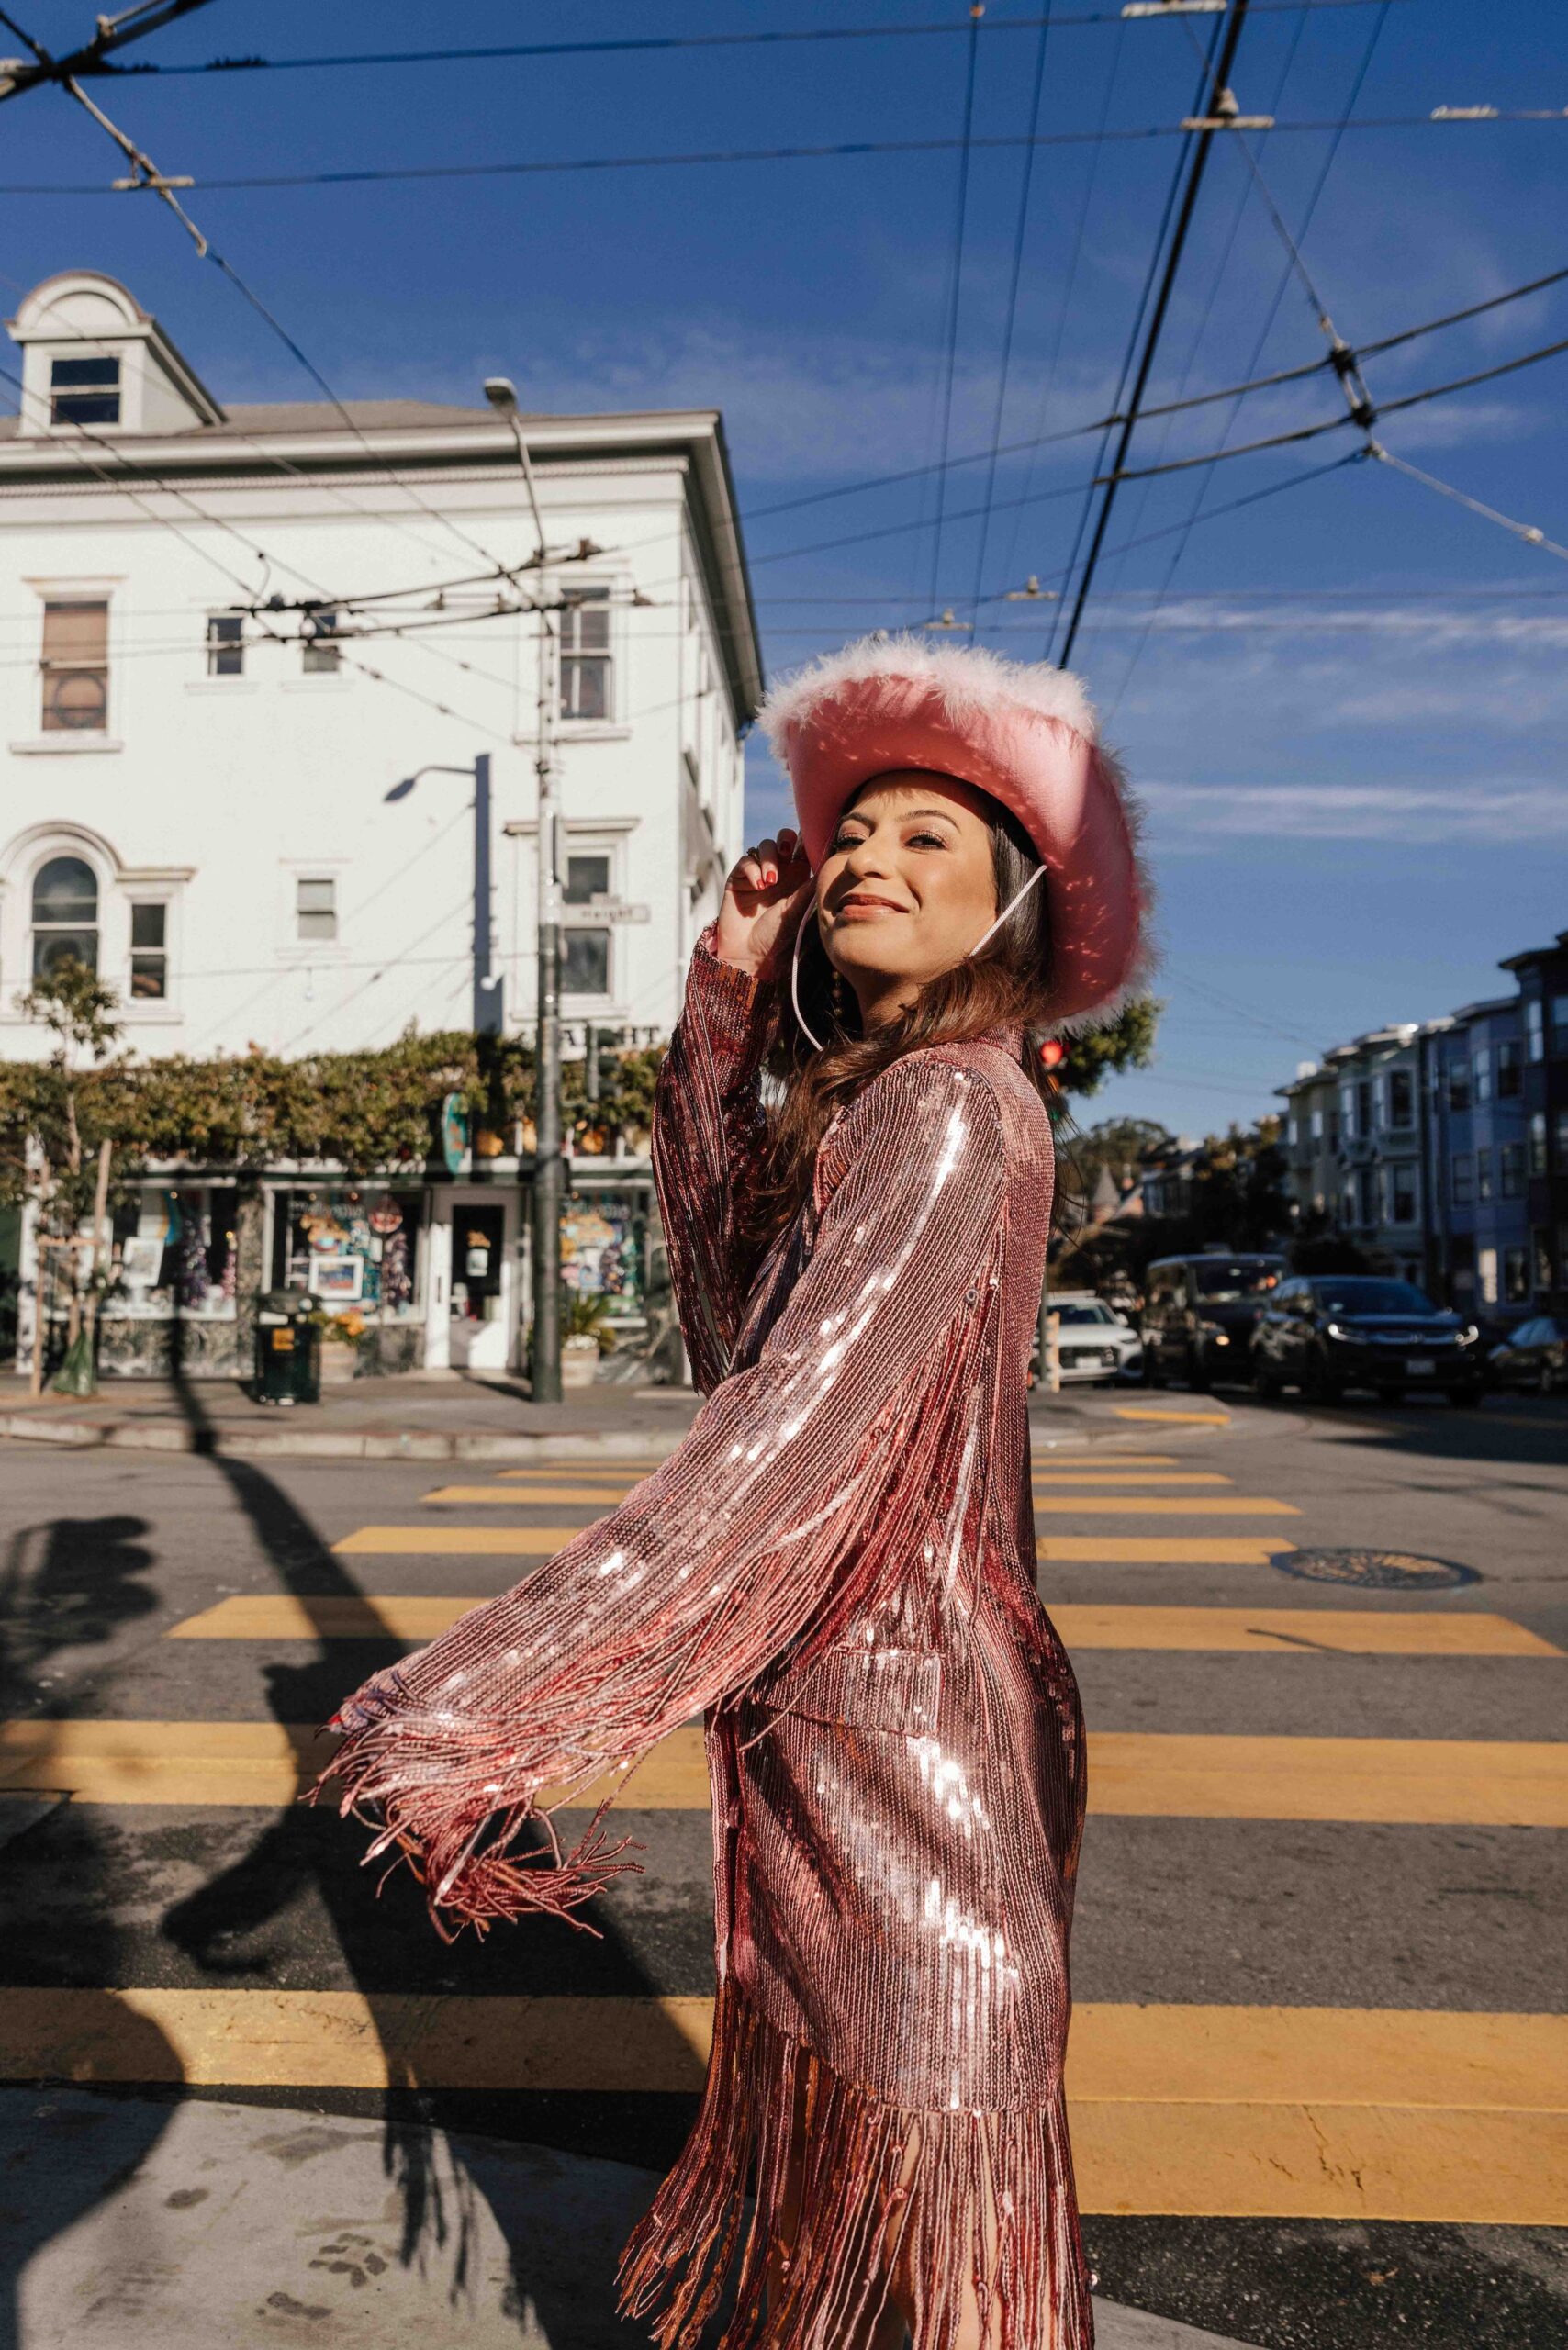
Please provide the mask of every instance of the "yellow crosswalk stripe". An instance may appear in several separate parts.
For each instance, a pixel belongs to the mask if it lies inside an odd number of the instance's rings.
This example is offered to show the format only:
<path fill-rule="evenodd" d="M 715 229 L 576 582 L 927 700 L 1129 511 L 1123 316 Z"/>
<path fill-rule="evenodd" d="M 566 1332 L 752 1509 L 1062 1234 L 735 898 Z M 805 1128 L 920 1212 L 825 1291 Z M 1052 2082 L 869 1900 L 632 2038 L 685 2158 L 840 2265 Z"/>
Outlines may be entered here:
<path fill-rule="evenodd" d="M 338 1556 L 551 1556 L 585 1528 L 566 1527 L 473 1526 L 429 1522 L 420 1526 L 364 1526 L 335 1542 L 330 1548 Z M 1159 1541 L 1137 1540 L 1107 1548 L 1095 1538 L 1048 1538 L 1037 1547 L 1039 1557 L 1202 1561 L 1213 1563 L 1265 1563 L 1272 1552 L 1294 1547 L 1287 1542 L 1266 1539 L 1169 1538 Z M 1117 1495 L 1050 1496 L 1036 1504 L 1036 1514 L 1237 1516 L 1300 1516 L 1296 1506 L 1277 1500 L 1234 1497 L 1151 1497 Z"/>
<path fill-rule="evenodd" d="M 1267 1566 L 1274 1557 L 1294 1550 L 1294 1542 L 1277 1537 L 1163 1536 L 1159 1538 L 1053 1535 L 1036 1540 L 1036 1558 L 1043 1562 Z"/>
<path fill-rule="evenodd" d="M 574 1482 L 593 1482 L 599 1484 L 611 1483 L 628 1487 L 664 1465 L 661 1457 L 640 1461 L 617 1460 L 612 1465 L 592 1466 L 575 1461 L 559 1463 L 554 1467 L 538 1467 L 502 1469 L 496 1472 L 504 1481 L 524 1483 L 538 1480 L 546 1481 L 568 1477 Z"/>
<path fill-rule="evenodd" d="M 434 1489 L 421 1497 L 425 1504 L 446 1505 L 473 1505 L 503 1504 L 515 1507 L 526 1505 L 594 1505 L 608 1509 L 633 1489 L 629 1486 L 617 1489 L 577 1483 L 528 1486 L 493 1484 L 444 1486 Z"/>
<path fill-rule="evenodd" d="M 1036 1471 L 1032 1481 L 1036 1492 L 1070 1486 L 1129 1485 L 1228 1487 L 1235 1481 L 1218 1472 L 1165 1471 L 1109 1467 L 1099 1469 Z"/>
<path fill-rule="evenodd" d="M 1328 1651 L 1339 1653 L 1561 1658 L 1564 1652 L 1526 1628 L 1498 1615 L 1467 1610 L 1435 1611 L 1063 1604 L 1050 1609 L 1057 1628 L 1070 1649 L 1260 1651 L 1289 1657 Z M 481 1601 L 484 1595 L 263 1594 L 232 1595 L 171 1628 L 165 1638 L 184 1639 L 389 1639 L 423 1642 L 434 1639 Z"/>
<path fill-rule="evenodd" d="M 433 1489 L 420 1497 L 425 1504 L 446 1505 L 611 1505 L 632 1488 L 617 1490 L 579 1484 L 522 1486 L 490 1483 L 446 1485 Z M 1033 1484 L 1036 1493 L 1069 1487 L 1112 1485 L 1228 1487 L 1234 1480 L 1216 1472 L 1161 1472 L 1120 1468 L 1054 1470 L 1034 1472 Z"/>
<path fill-rule="evenodd" d="M 1103 1816 L 1353 1821 L 1406 1824 L 1568 1827 L 1568 1743 L 1114 1732 L 1090 1732 L 1090 1810 Z M 0 1724 L 0 1788 L 68 1794 L 100 1804 L 283 1805 L 309 1784 L 330 1750 L 313 1726 L 266 1722 L 30 1720 Z M 707 1809 L 709 1796 L 700 1729 L 688 1725 L 655 1748 L 630 1780 L 617 1773 L 575 1797 L 572 1808 L 590 1807 L 613 1792 L 632 1809 Z"/>
<path fill-rule="evenodd" d="M 1036 1515 L 1055 1512 L 1090 1515 L 1300 1516 L 1300 1508 L 1282 1501 L 1267 1497 L 1226 1495 L 1182 1495 L 1170 1496 L 1087 1494 L 1035 1498 Z"/>
<path fill-rule="evenodd" d="M 465 1554 L 541 1556 L 552 1555 L 583 1528 L 554 1527 L 526 1528 L 498 1526 L 475 1527 L 430 1525 L 423 1527 L 364 1526 L 330 1546 L 337 1555 L 462 1555 Z"/>
<path fill-rule="evenodd" d="M 1225 2216 L 1320 2217 L 1545 2227 L 1568 2221 L 1568 2030 L 1556 2016 L 1319 2009 L 1081 2005 L 1074 2014 L 1066 2078 L 1082 2200 L 1087 2210 Z M 112 2084 L 379 2091 L 397 2087 L 520 2093 L 692 2094 L 700 2085 L 711 2040 L 712 2006 L 707 1998 L 469 1997 L 221 1987 L 8 1990 L 0 2078 Z"/>

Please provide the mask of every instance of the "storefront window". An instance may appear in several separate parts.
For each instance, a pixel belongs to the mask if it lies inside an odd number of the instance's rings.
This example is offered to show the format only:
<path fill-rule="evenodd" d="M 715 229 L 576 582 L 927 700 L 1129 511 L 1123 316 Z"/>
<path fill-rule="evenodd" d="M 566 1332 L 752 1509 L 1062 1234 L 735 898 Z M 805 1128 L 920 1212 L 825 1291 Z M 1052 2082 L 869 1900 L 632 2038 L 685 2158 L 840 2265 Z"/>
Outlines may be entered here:
<path fill-rule="evenodd" d="M 231 1319 L 235 1311 L 235 1191 L 231 1185 L 141 1184 L 116 1216 L 114 1239 L 118 1278 L 105 1308 L 106 1315 L 140 1319 Z"/>
<path fill-rule="evenodd" d="M 368 1320 L 388 1323 L 419 1319 L 419 1243 L 423 1219 L 423 1192 L 339 1184 L 278 1192 L 274 1209 L 273 1287 L 309 1292 L 327 1306 L 356 1311 Z"/>
<path fill-rule="evenodd" d="M 645 1316 L 646 1200 L 635 1191 L 597 1191 L 569 1194 L 564 1204 L 561 1225 L 563 1284 L 569 1292 L 604 1296 L 610 1319 L 642 1320 Z"/>

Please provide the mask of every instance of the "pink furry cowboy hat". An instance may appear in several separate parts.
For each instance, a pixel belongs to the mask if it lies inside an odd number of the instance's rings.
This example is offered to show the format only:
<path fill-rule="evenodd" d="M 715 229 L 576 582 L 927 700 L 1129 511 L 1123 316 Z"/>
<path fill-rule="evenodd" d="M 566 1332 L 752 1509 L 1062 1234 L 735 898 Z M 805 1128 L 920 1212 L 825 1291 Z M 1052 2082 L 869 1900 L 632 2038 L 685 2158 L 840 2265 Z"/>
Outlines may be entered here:
<path fill-rule="evenodd" d="M 1109 1013 L 1135 982 L 1143 966 L 1148 892 L 1137 864 L 1129 795 L 1118 764 L 1098 742 L 1095 714 L 1077 677 L 1051 666 L 1014 663 L 980 648 L 939 645 L 913 636 L 875 635 L 859 640 L 780 683 L 763 704 L 759 723 L 790 777 L 803 846 L 813 870 L 820 866 L 845 803 L 858 786 L 889 770 L 917 769 L 966 781 L 1000 800 L 1025 827 L 1046 867 L 1051 941 L 1050 1013 L 1052 1024 L 1081 1023 Z"/>

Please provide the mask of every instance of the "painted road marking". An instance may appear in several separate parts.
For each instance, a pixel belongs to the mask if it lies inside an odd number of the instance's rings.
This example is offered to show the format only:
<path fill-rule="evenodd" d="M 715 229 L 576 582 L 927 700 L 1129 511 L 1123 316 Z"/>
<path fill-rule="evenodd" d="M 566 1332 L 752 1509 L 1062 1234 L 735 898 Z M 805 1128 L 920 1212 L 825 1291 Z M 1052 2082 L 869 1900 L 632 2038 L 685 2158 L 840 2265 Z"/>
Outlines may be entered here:
<path fill-rule="evenodd" d="M 1049 1611 L 1062 1639 L 1073 1650 L 1123 1650 L 1260 1651 L 1285 1656 L 1333 1653 L 1561 1658 L 1564 1652 L 1526 1628 L 1498 1615 L 1468 1611 L 1287 1608 L 1065 1604 Z M 171 1628 L 165 1638 L 189 1639 L 388 1639 L 422 1642 L 434 1639 L 483 1600 L 483 1595 L 321 1595 L 256 1594 L 230 1596 Z"/>
<path fill-rule="evenodd" d="M 1218 1472 L 1159 1471 L 1112 1467 L 1098 1469 L 1035 1471 L 1032 1482 L 1036 1491 L 1065 1486 L 1113 1484 L 1164 1486 L 1230 1486 L 1235 1481 Z"/>
<path fill-rule="evenodd" d="M 548 1505 L 564 1506 L 612 1505 L 622 1494 L 609 1488 L 577 1484 L 555 1484 L 527 1487 L 487 1485 L 454 1485 L 436 1488 L 420 1497 L 425 1504 L 506 1504 L 514 1506 Z"/>
<path fill-rule="evenodd" d="M 1081 1513 L 1088 1515 L 1245 1515 L 1259 1516 L 1302 1515 L 1298 1507 L 1282 1501 L 1265 1497 L 1224 1495 L 1188 1495 L 1170 1496 L 1085 1494 L 1036 1499 L 1036 1515 L 1047 1512 Z"/>
<path fill-rule="evenodd" d="M 1556 2016 L 1279 2008 L 1128 2007 L 1081 2002 L 1073 2020 L 1067 2080 L 1077 2170 L 1086 2210 L 1195 2215 L 1333 2217 L 1543 2227 L 1568 2222 L 1568 2026 Z M 712 2030 L 708 1998 L 430 1997 L 221 1987 L 8 1990 L 0 2078 L 378 2092 L 402 2087 L 532 2093 L 694 2094 L 700 2087 Z"/>
<path fill-rule="evenodd" d="M 370 1526 L 362 1528 L 330 1546 L 337 1555 L 452 1555 L 467 1554 L 549 1556 L 587 1528 L 446 1526 L 409 1527 Z"/>
<path fill-rule="evenodd" d="M 458 1484 L 438 1487 L 420 1496 L 424 1504 L 448 1505 L 610 1505 L 622 1496 L 607 1489 L 574 1484 L 529 1487 L 496 1483 L 476 1485 Z M 1228 1486 L 1235 1481 L 1215 1472 L 1168 1472 L 1115 1468 L 1112 1469 L 1035 1472 L 1033 1482 L 1035 1492 L 1058 1488 L 1120 1484 L 1162 1486 Z"/>
<path fill-rule="evenodd" d="M 1230 1416 L 1225 1412 L 1179 1409 L 1164 1407 L 1116 1405 L 1113 1407 L 1117 1416 L 1129 1420 L 1198 1424 L 1226 1427 L 1230 1424 Z"/>
<path fill-rule="evenodd" d="M 664 1465 L 662 1458 L 644 1462 L 619 1462 L 613 1467 L 599 1468 L 572 1462 L 553 1468 L 534 1467 L 498 1470 L 496 1474 L 504 1481 L 523 1483 L 540 1480 L 548 1481 L 566 1476 L 574 1482 L 592 1482 L 600 1485 L 610 1483 L 628 1489 Z"/>
<path fill-rule="evenodd" d="M 1294 1550 L 1296 1544 L 1276 1537 L 1166 1536 L 1159 1538 L 1070 1536 L 1053 1535 L 1036 1540 L 1036 1558 L 1043 1562 L 1260 1566 L 1268 1566 L 1275 1557 Z"/>
<path fill-rule="evenodd" d="M 1102 1816 L 1358 1821 L 1381 1823 L 1568 1827 L 1568 1742 L 1362 1739 L 1117 1732 L 1090 1733 L 1090 1809 Z M 0 1785 L 23 1792 L 67 1793 L 98 1804 L 284 1805 L 308 1785 L 331 1751 L 313 1726 L 265 1722 L 29 1720 L 0 1724 Z M 707 1809 L 709 1794 L 700 1729 L 689 1724 L 660 1742 L 630 1780 L 619 1772 L 580 1792 L 567 1808 L 588 1808 L 615 1793 L 630 1809 Z"/>

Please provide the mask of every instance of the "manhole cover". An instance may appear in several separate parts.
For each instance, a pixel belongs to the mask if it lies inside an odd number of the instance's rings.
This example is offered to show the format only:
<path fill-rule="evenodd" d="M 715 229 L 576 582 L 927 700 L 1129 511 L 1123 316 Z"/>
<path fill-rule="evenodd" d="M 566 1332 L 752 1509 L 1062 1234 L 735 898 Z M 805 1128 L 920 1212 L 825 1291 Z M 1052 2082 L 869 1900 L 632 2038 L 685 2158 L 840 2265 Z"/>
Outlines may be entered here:
<path fill-rule="evenodd" d="M 1434 1589 L 1471 1583 L 1482 1580 L 1476 1570 L 1457 1562 L 1400 1552 L 1346 1549 L 1342 1550 L 1302 1550 L 1275 1555 L 1272 1563 L 1284 1572 L 1301 1578 L 1380 1589 Z"/>

